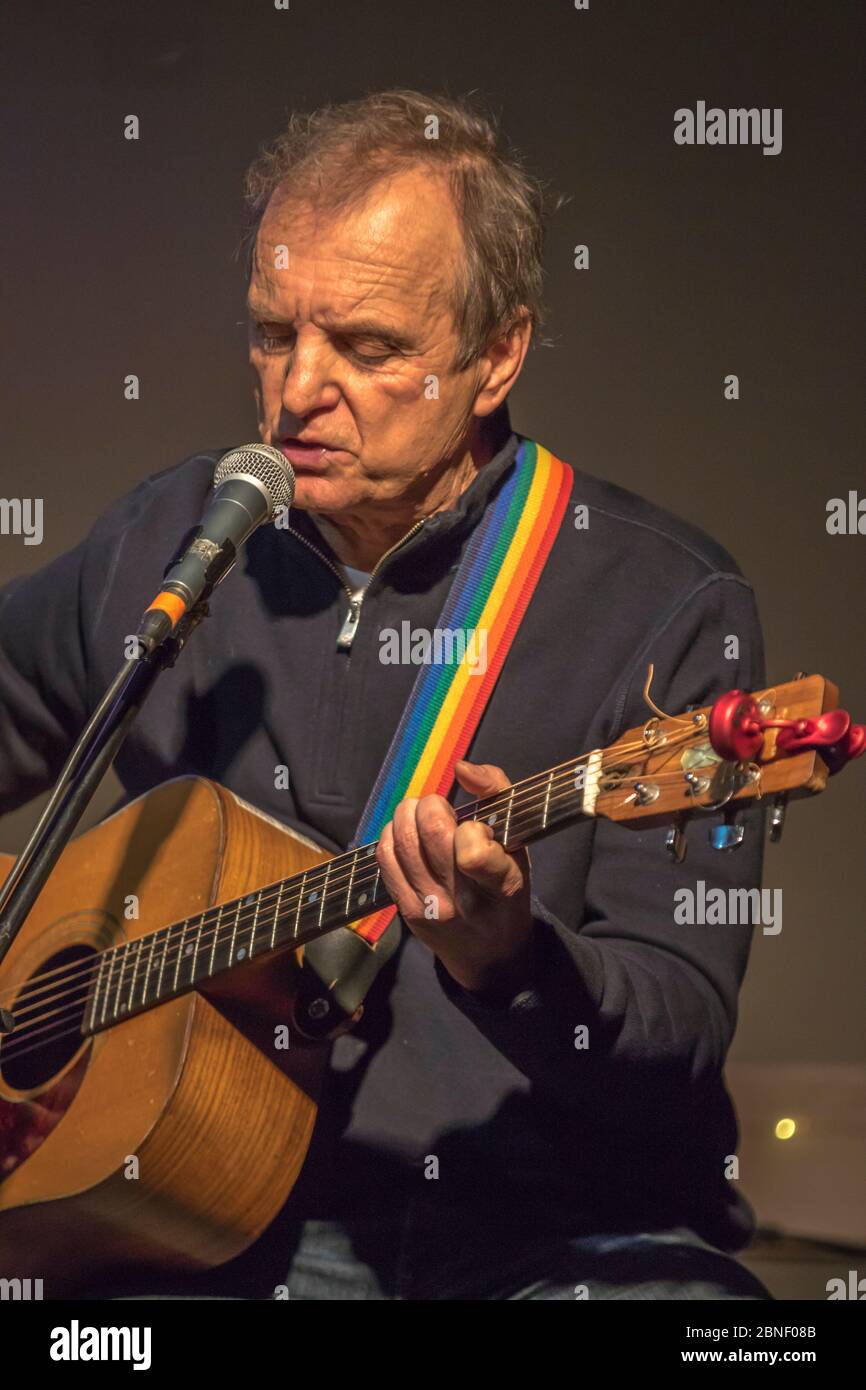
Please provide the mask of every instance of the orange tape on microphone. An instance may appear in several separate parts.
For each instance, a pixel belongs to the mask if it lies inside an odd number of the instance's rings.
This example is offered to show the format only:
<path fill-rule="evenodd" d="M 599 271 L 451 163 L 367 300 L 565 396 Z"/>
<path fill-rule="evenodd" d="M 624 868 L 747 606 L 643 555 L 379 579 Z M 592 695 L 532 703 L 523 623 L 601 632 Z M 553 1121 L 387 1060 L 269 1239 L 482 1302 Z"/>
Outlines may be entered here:
<path fill-rule="evenodd" d="M 162 591 L 145 612 L 159 611 L 163 612 L 169 617 L 173 630 L 177 624 L 187 611 L 187 606 L 183 599 L 178 595 L 169 591 Z"/>

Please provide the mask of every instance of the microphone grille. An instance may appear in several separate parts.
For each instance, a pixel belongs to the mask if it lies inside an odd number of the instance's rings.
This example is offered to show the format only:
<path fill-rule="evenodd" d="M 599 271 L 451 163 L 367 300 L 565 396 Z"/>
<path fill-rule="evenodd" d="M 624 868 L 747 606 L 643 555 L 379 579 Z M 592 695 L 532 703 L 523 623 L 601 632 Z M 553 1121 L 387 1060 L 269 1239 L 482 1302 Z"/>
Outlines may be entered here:
<path fill-rule="evenodd" d="M 252 476 L 263 485 L 271 500 L 270 519 L 274 518 L 278 507 L 291 507 L 295 489 L 295 475 L 290 463 L 279 450 L 271 446 L 255 443 L 234 448 L 221 459 L 215 471 L 213 485 L 215 489 L 231 478 L 243 475 Z"/>

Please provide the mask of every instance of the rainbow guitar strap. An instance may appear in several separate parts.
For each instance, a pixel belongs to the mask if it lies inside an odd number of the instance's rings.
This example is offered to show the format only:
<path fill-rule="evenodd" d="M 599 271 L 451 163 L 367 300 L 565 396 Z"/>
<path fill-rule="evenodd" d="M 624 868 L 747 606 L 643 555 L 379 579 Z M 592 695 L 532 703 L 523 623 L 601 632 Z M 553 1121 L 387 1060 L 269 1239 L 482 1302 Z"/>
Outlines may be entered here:
<path fill-rule="evenodd" d="M 447 797 L 454 786 L 454 766 L 467 752 L 556 537 L 572 488 L 573 470 L 534 441 L 520 435 L 514 466 L 470 537 L 436 626 L 441 631 L 465 634 L 461 659 L 423 663 L 349 849 L 377 840 L 401 799 L 437 793 Z M 399 944 L 400 928 L 395 906 L 388 906 L 348 927 L 335 930 L 306 948 L 296 1015 L 297 1024 L 308 1036 L 325 1036 L 358 1008 L 376 975 Z M 473 634 L 484 634 L 486 662 L 482 671 Z"/>

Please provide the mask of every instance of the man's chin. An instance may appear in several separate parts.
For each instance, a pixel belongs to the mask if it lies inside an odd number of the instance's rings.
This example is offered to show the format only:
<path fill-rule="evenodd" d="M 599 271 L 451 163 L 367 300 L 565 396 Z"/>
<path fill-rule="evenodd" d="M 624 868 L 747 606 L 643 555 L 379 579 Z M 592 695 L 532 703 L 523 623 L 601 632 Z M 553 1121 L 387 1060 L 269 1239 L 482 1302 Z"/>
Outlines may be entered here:
<path fill-rule="evenodd" d="M 295 471 L 295 491 L 292 506 L 303 511 L 340 512 L 351 504 L 352 500 L 345 489 L 333 480 L 321 475 L 315 475 L 299 469 Z"/>

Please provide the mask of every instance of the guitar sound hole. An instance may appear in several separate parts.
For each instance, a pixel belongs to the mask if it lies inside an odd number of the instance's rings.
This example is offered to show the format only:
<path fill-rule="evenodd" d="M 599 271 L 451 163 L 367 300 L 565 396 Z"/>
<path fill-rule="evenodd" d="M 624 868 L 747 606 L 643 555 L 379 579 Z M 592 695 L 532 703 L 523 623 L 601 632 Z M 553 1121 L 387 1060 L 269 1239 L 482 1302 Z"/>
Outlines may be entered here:
<path fill-rule="evenodd" d="M 90 946 L 76 945 L 67 948 L 46 960 L 21 988 L 10 1010 L 15 1020 L 15 1029 L 0 1043 L 0 1074 L 10 1087 L 25 1091 L 40 1088 L 64 1067 L 80 1047 L 82 1040 L 81 1029 L 91 981 L 91 971 L 86 967 L 96 953 Z"/>

